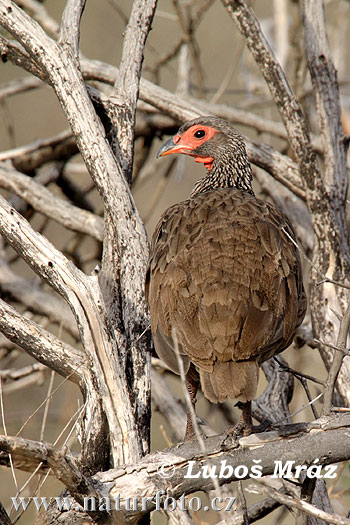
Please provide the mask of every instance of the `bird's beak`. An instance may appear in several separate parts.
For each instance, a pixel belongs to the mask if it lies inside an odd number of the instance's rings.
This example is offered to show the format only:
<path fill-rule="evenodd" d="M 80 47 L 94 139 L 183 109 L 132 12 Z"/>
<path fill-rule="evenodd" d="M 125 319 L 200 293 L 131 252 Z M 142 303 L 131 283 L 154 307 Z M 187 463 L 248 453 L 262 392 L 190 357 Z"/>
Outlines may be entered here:
<path fill-rule="evenodd" d="M 160 156 L 164 156 L 177 153 L 190 154 L 188 153 L 192 152 L 192 148 L 183 144 L 181 144 L 181 140 L 177 145 L 174 141 L 174 137 L 173 137 L 169 139 L 168 139 L 160 148 L 157 153 L 156 158 L 159 158 Z"/>

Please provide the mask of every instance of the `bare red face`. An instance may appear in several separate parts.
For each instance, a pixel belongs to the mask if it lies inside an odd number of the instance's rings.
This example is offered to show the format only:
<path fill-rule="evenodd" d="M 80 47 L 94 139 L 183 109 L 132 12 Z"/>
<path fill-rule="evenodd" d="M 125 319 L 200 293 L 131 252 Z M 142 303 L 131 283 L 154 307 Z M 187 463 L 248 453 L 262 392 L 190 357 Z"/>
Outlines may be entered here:
<path fill-rule="evenodd" d="M 164 156 L 177 153 L 186 154 L 194 157 L 195 162 L 203 163 L 207 170 L 210 170 L 214 159 L 208 156 L 202 156 L 195 151 L 204 143 L 212 138 L 218 131 L 211 127 L 203 125 L 194 125 L 181 134 L 176 134 L 173 138 L 168 140 L 160 149 L 157 156 Z"/>

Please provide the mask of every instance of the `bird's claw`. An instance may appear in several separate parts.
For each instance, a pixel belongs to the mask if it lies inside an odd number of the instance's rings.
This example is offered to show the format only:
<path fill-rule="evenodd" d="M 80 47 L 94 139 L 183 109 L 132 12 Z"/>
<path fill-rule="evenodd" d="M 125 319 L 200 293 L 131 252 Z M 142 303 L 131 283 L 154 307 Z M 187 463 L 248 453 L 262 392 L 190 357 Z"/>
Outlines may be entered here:
<path fill-rule="evenodd" d="M 235 431 L 235 427 L 231 427 L 223 433 L 223 438 L 220 445 L 221 450 L 225 450 L 229 449 L 236 448 L 239 446 L 238 439 L 239 435 L 240 434 Z"/>

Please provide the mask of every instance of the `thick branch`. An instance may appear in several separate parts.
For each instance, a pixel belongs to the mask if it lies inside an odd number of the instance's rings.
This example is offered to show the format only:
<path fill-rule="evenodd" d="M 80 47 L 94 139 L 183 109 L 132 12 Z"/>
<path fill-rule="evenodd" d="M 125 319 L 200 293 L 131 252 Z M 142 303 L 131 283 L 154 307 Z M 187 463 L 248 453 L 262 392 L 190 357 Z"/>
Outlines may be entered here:
<path fill-rule="evenodd" d="M 331 204 L 333 220 L 329 221 L 329 215 L 324 215 L 323 234 L 327 242 L 321 245 L 320 254 L 326 261 L 323 274 L 328 278 L 347 283 L 349 271 L 349 237 L 346 213 L 347 201 L 348 177 L 346 161 L 347 144 L 343 139 L 338 81 L 327 39 L 324 16 L 324 2 L 311 0 L 302 2 L 306 56 L 316 99 L 317 112 L 325 157 L 324 168 L 324 182 L 327 193 L 324 198 Z M 327 283 L 322 286 L 311 287 L 311 300 L 315 307 L 311 311 L 315 336 L 334 345 L 336 328 L 332 333 L 329 327 L 338 325 L 348 302 L 343 290 Z M 321 346 L 320 351 L 327 368 L 331 368 L 324 408 L 325 413 L 330 407 L 330 385 L 337 374 L 342 359 L 340 355 L 333 355 L 327 346 Z M 350 403 L 349 386 L 342 386 L 349 376 L 349 359 L 345 359 L 339 375 L 338 382 L 343 399 Z M 313 283 L 317 282 L 318 276 L 312 271 Z"/>
<path fill-rule="evenodd" d="M 83 354 L 66 343 L 64 343 L 44 329 L 36 323 L 19 314 L 19 313 L 0 298 L 0 331 L 10 340 L 25 350 L 30 355 L 43 364 L 54 370 L 61 375 L 79 384 L 82 376 L 86 374 L 85 356 Z"/>
<path fill-rule="evenodd" d="M 312 465 L 315 460 L 315 449 L 320 464 L 326 465 L 346 460 L 350 457 L 350 442 L 348 435 L 350 428 L 350 415 L 326 419 L 321 419 L 309 424 L 301 424 L 305 431 L 293 434 L 288 437 L 288 432 L 300 428 L 300 424 L 282 427 L 279 434 L 269 432 L 240 439 L 240 447 L 233 449 L 225 446 L 222 435 L 205 439 L 206 454 L 199 452 L 197 442 L 186 443 L 145 457 L 135 465 L 116 470 L 98 474 L 95 479 L 102 483 L 114 483 L 113 489 L 104 493 L 116 498 L 119 493 L 122 502 L 131 494 L 138 498 L 149 496 L 148 509 L 151 510 L 155 506 L 154 496 L 159 491 L 166 495 L 170 493 L 174 498 L 179 498 L 183 493 L 188 494 L 198 490 L 210 490 L 214 488 L 213 479 L 209 478 L 188 476 L 188 471 L 196 475 L 204 464 L 216 468 L 216 476 L 222 464 L 232 465 L 231 475 L 226 478 L 216 478 L 219 485 L 240 479 L 235 473 L 243 474 L 236 468 L 243 465 L 247 468 L 246 475 L 242 478 L 248 478 L 252 468 L 256 463 L 261 464 L 261 475 L 270 475 L 276 473 L 276 462 L 281 461 L 284 468 L 287 461 L 291 461 L 291 465 Z M 191 472 L 189 468 L 189 461 L 194 461 Z M 280 471 L 275 477 L 281 477 Z M 105 490 L 100 486 L 101 493 Z"/>
<path fill-rule="evenodd" d="M 69 282 L 74 290 L 74 309 L 82 314 L 81 325 L 85 330 L 83 338 L 85 350 L 90 353 L 95 367 L 95 380 L 99 382 L 108 417 L 115 461 L 132 461 L 148 449 L 148 425 L 143 423 L 149 419 L 148 393 L 149 385 L 149 356 L 147 342 L 140 337 L 149 323 L 144 314 L 145 310 L 143 279 L 147 257 L 147 243 L 145 231 L 120 167 L 106 142 L 103 127 L 97 117 L 87 93 L 83 79 L 69 51 L 49 38 L 39 26 L 9 0 L 0 0 L 0 23 L 17 38 L 40 68 L 54 88 L 75 136 L 84 161 L 104 201 L 106 222 L 105 227 L 107 258 L 109 265 L 105 265 L 101 279 L 102 295 L 97 283 L 79 274 L 79 286 L 69 277 Z M 70 293 L 64 286 L 60 292 Z M 128 391 L 130 377 L 133 381 Z M 128 370 L 132 362 L 133 371 Z M 130 280 L 130 274 L 137 277 Z"/>
<path fill-rule="evenodd" d="M 65 131 L 47 139 L 38 140 L 31 144 L 6 151 L 0 152 L 0 161 L 2 161 L 10 159 L 17 170 L 25 173 L 29 173 L 36 169 L 40 168 L 44 163 L 52 161 L 67 161 L 74 155 L 78 153 L 76 142 L 70 131 Z"/>
<path fill-rule="evenodd" d="M 278 432 L 270 432 L 239 439 L 240 446 L 236 443 L 233 448 L 226 444 L 224 436 L 216 436 L 205 440 L 205 453 L 199 452 L 197 442 L 190 442 L 146 456 L 135 464 L 97 474 L 93 478 L 85 480 L 81 494 L 85 490 L 100 497 L 118 497 L 122 507 L 117 516 L 121 523 L 131 523 L 136 514 L 141 515 L 155 508 L 155 496 L 158 492 L 162 499 L 170 494 L 175 498 L 200 490 L 205 491 L 215 488 L 215 484 L 212 478 L 201 475 L 195 477 L 203 465 L 208 465 L 218 477 L 221 465 L 229 466 L 230 472 L 216 480 L 220 485 L 251 477 L 253 465 L 261 464 L 261 476 L 272 475 L 278 478 L 282 476 L 280 468 L 284 469 L 290 460 L 291 469 L 297 465 L 314 465 L 316 449 L 319 460 L 318 465 L 327 465 L 346 460 L 350 457 L 350 442 L 348 435 L 350 428 L 350 415 L 325 418 L 306 424 L 287 425 Z M 28 453 L 34 466 L 45 460 L 54 469 L 56 474 L 64 483 L 73 485 L 73 489 L 77 490 L 74 475 L 64 466 L 72 460 L 54 451 L 50 445 L 1 436 L 0 447 L 8 453 L 13 454 L 15 465 L 21 468 L 17 462 L 23 457 L 27 466 Z M 125 502 L 131 495 L 141 502 L 141 498 L 147 498 L 147 509 L 139 504 L 136 513 L 125 510 Z M 246 466 L 246 471 L 242 473 L 242 465 Z"/>
<path fill-rule="evenodd" d="M 154 14 L 156 8 L 157 0 L 134 0 L 129 20 L 126 28 L 119 71 L 115 83 L 116 97 L 121 99 L 121 103 L 118 103 L 114 108 L 115 114 L 111 116 L 112 122 L 124 122 L 124 126 L 116 126 L 117 139 L 124 175 L 130 185 L 132 177 L 132 168 L 134 149 L 134 132 L 136 117 L 136 105 L 138 97 L 141 71 L 144 55 L 144 48 L 151 26 Z"/>
<path fill-rule="evenodd" d="M 73 315 L 67 304 L 62 300 L 54 295 L 43 290 L 38 284 L 17 275 L 9 268 L 5 262 L 0 260 L 0 290 L 3 295 L 9 295 L 11 299 L 21 303 L 28 309 L 33 312 L 49 317 L 50 320 L 55 322 L 61 326 L 66 330 L 78 341 L 80 338 L 76 323 Z"/>
<path fill-rule="evenodd" d="M 1 455 L 7 454 L 11 454 L 16 467 L 21 468 L 21 462 L 25 463 L 27 470 L 29 461 L 32 465 L 34 470 L 36 466 L 42 463 L 44 468 L 48 467 L 52 469 L 56 476 L 70 491 L 73 496 L 77 496 L 78 500 L 81 496 L 88 495 L 97 495 L 89 480 L 82 473 L 73 456 L 56 450 L 51 444 L 47 443 L 29 440 L 18 437 L 0 436 L 0 445 Z"/>
<path fill-rule="evenodd" d="M 80 22 L 83 11 L 85 7 L 86 0 L 68 0 L 65 7 L 62 17 L 59 38 L 60 44 L 67 48 L 70 48 L 73 57 L 76 64 L 78 64 L 79 58 L 79 48 L 80 26 Z"/>
<path fill-rule="evenodd" d="M 325 158 L 324 170 L 324 181 L 327 189 L 331 196 L 332 200 L 336 200 L 340 210 L 344 211 L 344 200 L 346 196 L 348 182 L 346 158 L 348 143 L 344 141 L 341 120 L 341 111 L 337 75 L 327 40 L 324 15 L 324 2 L 315 0 L 302 1 L 304 24 L 305 47 L 310 74 L 316 98 L 317 110 Z"/>
<path fill-rule="evenodd" d="M 16 65 L 22 68 L 28 72 L 34 75 L 44 82 L 48 82 L 48 80 L 42 72 L 40 68 L 35 64 L 31 58 L 23 49 L 17 42 L 10 41 L 6 39 L 0 35 L 0 52 L 1 58 L 3 62 L 7 62 L 9 60 Z"/>
<path fill-rule="evenodd" d="M 71 230 L 90 235 L 100 241 L 103 241 L 103 220 L 99 217 L 90 212 L 73 205 L 67 201 L 59 198 L 42 185 L 31 178 L 16 171 L 4 165 L 0 165 L 0 187 L 4 188 L 15 193 L 31 205 L 37 211 L 56 221 Z"/>
<path fill-rule="evenodd" d="M 244 37 L 247 45 L 259 67 L 264 77 L 288 133 L 289 140 L 298 164 L 309 189 L 314 190 L 319 183 L 320 175 L 317 167 L 315 154 L 312 150 L 308 131 L 301 108 L 292 91 L 281 67 L 275 58 L 271 49 L 252 10 L 244 0 L 221 0 Z"/>

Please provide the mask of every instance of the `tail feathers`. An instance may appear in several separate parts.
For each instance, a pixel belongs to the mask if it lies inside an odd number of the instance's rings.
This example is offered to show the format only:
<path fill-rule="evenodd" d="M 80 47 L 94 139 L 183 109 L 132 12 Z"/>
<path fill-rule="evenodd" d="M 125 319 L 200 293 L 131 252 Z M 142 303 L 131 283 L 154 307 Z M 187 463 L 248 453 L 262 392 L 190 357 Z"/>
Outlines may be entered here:
<path fill-rule="evenodd" d="M 214 364 L 213 373 L 206 372 L 199 369 L 202 390 L 206 398 L 215 403 L 222 402 L 228 398 L 234 398 L 244 402 L 248 401 L 255 398 L 258 383 L 259 367 L 255 361 L 236 362 L 230 361 L 229 362 L 217 363 Z"/>

